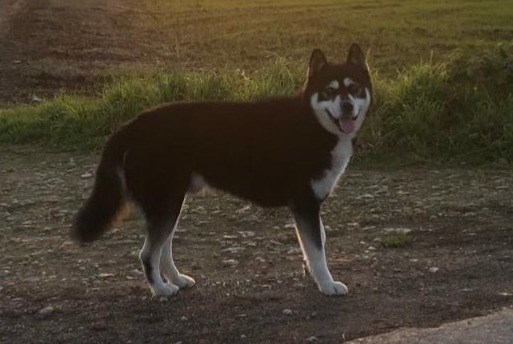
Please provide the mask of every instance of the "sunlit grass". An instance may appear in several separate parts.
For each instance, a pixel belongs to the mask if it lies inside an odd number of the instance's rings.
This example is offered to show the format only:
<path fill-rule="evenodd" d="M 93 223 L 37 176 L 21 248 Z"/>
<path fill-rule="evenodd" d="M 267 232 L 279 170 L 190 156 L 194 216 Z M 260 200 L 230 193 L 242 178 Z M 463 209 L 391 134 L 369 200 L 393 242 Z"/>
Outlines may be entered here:
<path fill-rule="evenodd" d="M 328 52 L 330 57 L 335 60 L 344 59 L 349 44 L 356 42 L 370 52 L 371 62 L 384 73 L 393 73 L 415 64 L 421 59 L 429 59 L 432 53 L 435 62 L 441 62 L 456 49 L 475 51 L 488 48 L 501 41 L 510 40 L 513 29 L 513 7 L 509 1 L 489 0 L 476 1 L 454 0 L 450 1 L 434 0 L 399 1 L 395 0 L 365 0 L 356 2 L 351 0 L 258 0 L 254 1 L 234 0 L 202 0 L 186 1 L 144 0 L 140 2 L 148 14 L 134 25 L 140 30 L 154 33 L 167 43 L 162 48 L 170 60 L 184 63 L 190 67 L 212 67 L 237 66 L 247 69 L 264 67 L 273 59 L 279 56 L 295 61 L 304 61 L 313 48 L 319 47 Z"/>
<path fill-rule="evenodd" d="M 374 71 L 375 96 L 373 110 L 362 136 L 365 148 L 359 155 L 371 157 L 387 155 L 408 156 L 417 161 L 431 160 L 484 163 L 494 162 L 513 163 L 513 54 L 511 45 L 500 45 L 479 53 L 454 55 L 448 63 L 423 63 L 412 66 L 396 77 L 384 76 Z M 178 71 L 171 73 L 161 73 L 148 77 L 126 77 L 119 79 L 105 89 L 97 100 L 71 96 L 61 96 L 36 106 L 24 106 L 0 111 L 0 143 L 32 143 L 65 149 L 98 149 L 116 128 L 146 108 L 168 101 L 237 100 L 241 101 L 263 97 L 294 94 L 304 81 L 305 71 L 302 65 L 279 58 L 265 68 L 249 72 L 238 70 L 216 70 L 196 72 Z"/>

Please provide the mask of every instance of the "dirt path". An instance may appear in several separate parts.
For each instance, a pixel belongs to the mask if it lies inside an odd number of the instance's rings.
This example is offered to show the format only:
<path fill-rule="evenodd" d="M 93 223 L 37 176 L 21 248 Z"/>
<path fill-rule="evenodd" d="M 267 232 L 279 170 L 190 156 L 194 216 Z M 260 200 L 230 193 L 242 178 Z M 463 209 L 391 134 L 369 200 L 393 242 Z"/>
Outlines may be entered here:
<path fill-rule="evenodd" d="M 0 338 L 9 343 L 145 343 L 269 343 L 302 343 L 314 335 L 321 343 L 339 343 L 343 340 L 384 332 L 403 326 L 434 326 L 447 321 L 480 315 L 513 303 L 513 171 L 444 170 L 422 169 L 388 172 L 351 169 L 334 196 L 325 203 L 324 218 L 328 234 L 328 257 L 333 274 L 348 284 L 351 294 L 344 298 L 323 297 L 315 289 L 310 279 L 302 276 L 300 255 L 288 214 L 281 210 L 262 210 L 220 193 L 189 198 L 176 237 L 176 260 L 179 267 L 196 278 L 197 286 L 167 301 L 150 298 L 136 257 L 142 242 L 142 223 L 136 213 L 94 245 L 81 249 L 68 240 L 69 223 L 80 201 L 90 189 L 96 157 L 40 152 L 22 148 L 3 150 L 0 169 Z M 411 229 L 411 245 L 400 248 L 388 248 L 380 244 L 384 228 L 398 227 Z M 237 260 L 236 266 L 222 263 L 228 259 Z"/>

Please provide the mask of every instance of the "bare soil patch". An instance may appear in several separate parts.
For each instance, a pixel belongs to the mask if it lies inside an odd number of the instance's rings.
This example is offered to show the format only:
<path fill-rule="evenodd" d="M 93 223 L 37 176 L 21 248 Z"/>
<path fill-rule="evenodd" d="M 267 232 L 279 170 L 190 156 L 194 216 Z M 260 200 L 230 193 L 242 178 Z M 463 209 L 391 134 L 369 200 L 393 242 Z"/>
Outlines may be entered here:
<path fill-rule="evenodd" d="M 43 97 L 57 94 L 61 91 L 92 94 L 100 88 L 95 85 L 101 82 L 103 77 L 98 74 L 112 68 L 121 69 L 128 64 L 142 66 L 147 59 L 144 50 L 140 46 L 146 37 L 134 38 L 133 24 L 141 20 L 129 6 L 134 3 L 129 0 L 116 0 L 112 1 L 90 0 L 73 1 L 59 0 L 9 0 L 0 5 L 0 71 L 0 103 L 29 102 L 34 96 Z"/>
<path fill-rule="evenodd" d="M 8 343 L 145 343 L 239 343 L 245 341 L 253 343 L 302 343 L 314 335 L 321 343 L 336 343 L 405 326 L 436 326 L 444 322 L 481 315 L 513 304 L 513 174 L 511 170 L 460 170 L 415 168 L 401 171 L 363 170 L 352 165 L 333 196 L 326 201 L 323 209 L 328 238 L 327 250 L 329 263 L 334 276 L 349 285 L 350 295 L 341 298 L 325 297 L 320 294 L 309 277 L 303 277 L 301 256 L 288 213 L 283 210 L 265 210 L 218 192 L 188 198 L 175 241 L 175 258 L 182 271 L 195 277 L 198 285 L 168 300 L 152 299 L 143 278 L 137 255 L 143 240 L 143 224 L 136 211 L 119 227 L 91 246 L 80 247 L 69 241 L 68 232 L 71 219 L 81 201 L 89 193 L 98 157 L 64 153 L 50 153 L 22 147 L 3 148 L 0 171 L 0 325 L 0 337 Z M 411 244 L 398 248 L 387 248 L 379 242 L 386 228 L 408 228 Z M 223 263 L 229 259 L 237 260 L 237 265 Z"/>

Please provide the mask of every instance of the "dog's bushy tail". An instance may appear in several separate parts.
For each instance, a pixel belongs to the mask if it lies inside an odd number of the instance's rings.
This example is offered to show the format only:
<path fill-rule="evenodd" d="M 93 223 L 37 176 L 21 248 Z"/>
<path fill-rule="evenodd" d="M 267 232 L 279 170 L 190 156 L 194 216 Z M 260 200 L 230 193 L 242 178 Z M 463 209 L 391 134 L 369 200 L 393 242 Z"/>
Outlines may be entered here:
<path fill-rule="evenodd" d="M 126 204 L 127 199 L 126 194 L 126 186 L 123 167 L 124 163 L 125 155 L 127 151 L 127 143 L 123 130 L 121 130 L 109 139 L 104 149 L 101 160 L 96 172 L 96 177 L 92 193 L 80 210 L 76 216 L 71 231 L 71 235 L 74 240 L 82 243 L 94 241 L 107 231 L 116 219 Z"/>

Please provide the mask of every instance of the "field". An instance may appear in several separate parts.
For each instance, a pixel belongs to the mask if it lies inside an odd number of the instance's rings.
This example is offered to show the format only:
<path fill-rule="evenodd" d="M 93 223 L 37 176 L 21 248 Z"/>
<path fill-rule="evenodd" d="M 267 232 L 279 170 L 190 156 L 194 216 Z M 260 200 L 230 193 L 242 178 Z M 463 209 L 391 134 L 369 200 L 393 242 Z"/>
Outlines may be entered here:
<path fill-rule="evenodd" d="M 459 49 L 476 52 L 501 42 L 510 42 L 513 35 L 513 9 L 509 1 L 398 1 L 388 0 L 351 2 L 347 1 L 263 0 L 247 2 L 234 0 L 208 1 L 113 0 L 109 1 L 88 0 L 76 1 L 71 5 L 66 0 L 40 0 L 28 1 L 2 0 L 4 8 L 0 39 L 2 44 L 0 91 L 0 99 L 3 103 L 16 101 L 27 102 L 34 93 L 41 98 L 60 90 L 92 92 L 113 72 L 140 70 L 206 69 L 219 68 L 253 70 L 267 66 L 279 56 L 305 65 L 313 47 L 323 48 L 332 59 L 343 59 L 351 42 L 359 42 L 369 53 L 371 67 L 387 74 L 393 74 L 421 61 L 441 61 Z"/>
<path fill-rule="evenodd" d="M 488 313 L 513 304 L 513 97 L 510 90 L 513 83 L 513 7 L 510 1 L 314 1 L 292 0 L 267 1 L 59 0 L 0 0 L 0 224 L 0 339 L 10 343 L 302 343 L 306 342 L 337 343 L 406 326 L 426 327 Z M 327 255 L 333 275 L 347 284 L 351 293 L 342 299 L 321 296 L 309 278 L 302 275 L 301 256 L 287 211 L 256 208 L 223 193 L 213 192 L 189 198 L 178 229 L 174 254 L 180 270 L 195 277 L 198 285 L 168 300 L 152 298 L 144 282 L 137 255 L 143 240 L 143 224 L 138 211 L 92 246 L 78 247 L 67 238 L 72 217 L 91 187 L 100 147 L 109 133 L 141 109 L 161 101 L 180 99 L 246 99 L 261 95 L 290 94 L 301 84 L 310 51 L 319 46 L 334 60 L 343 60 L 350 42 L 359 42 L 366 50 L 376 83 L 378 99 L 362 145 L 347 173 L 323 209 L 328 238 Z"/>

